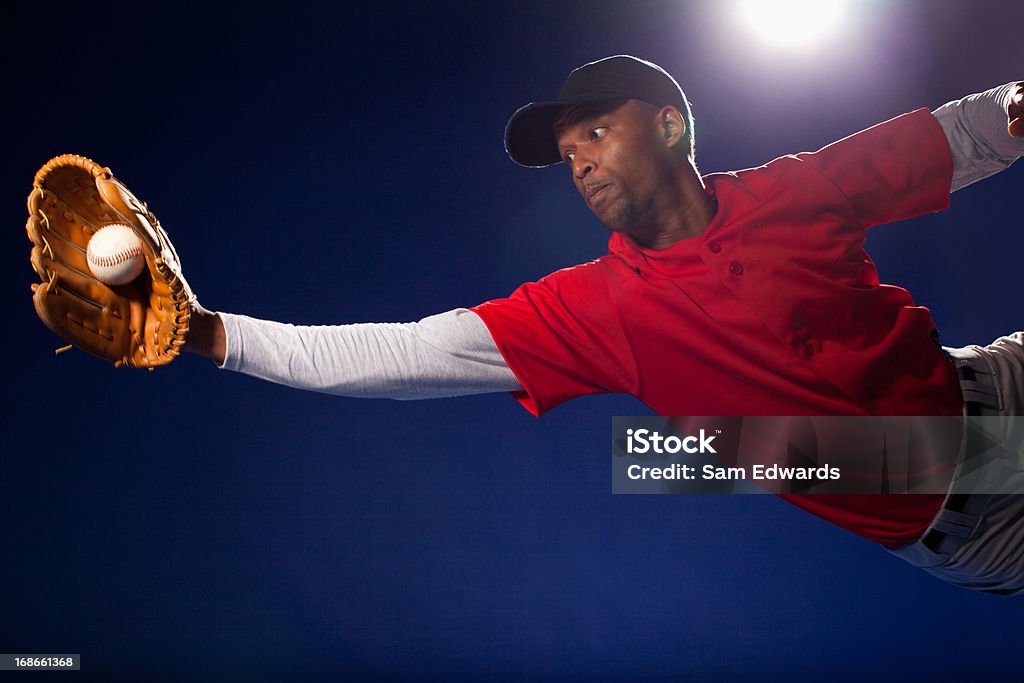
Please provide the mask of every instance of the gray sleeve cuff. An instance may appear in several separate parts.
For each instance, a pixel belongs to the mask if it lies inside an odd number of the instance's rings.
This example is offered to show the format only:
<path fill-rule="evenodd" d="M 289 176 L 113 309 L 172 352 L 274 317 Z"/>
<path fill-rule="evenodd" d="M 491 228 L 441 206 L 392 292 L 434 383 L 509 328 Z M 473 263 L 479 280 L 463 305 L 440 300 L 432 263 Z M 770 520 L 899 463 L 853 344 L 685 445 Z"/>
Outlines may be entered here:
<path fill-rule="evenodd" d="M 218 312 L 217 314 L 221 321 L 225 331 L 226 345 L 224 363 L 217 366 L 217 368 L 235 371 L 239 371 L 240 361 L 240 355 L 237 350 L 239 346 L 240 336 L 238 318 L 240 317 L 233 314 L 222 313 Z"/>

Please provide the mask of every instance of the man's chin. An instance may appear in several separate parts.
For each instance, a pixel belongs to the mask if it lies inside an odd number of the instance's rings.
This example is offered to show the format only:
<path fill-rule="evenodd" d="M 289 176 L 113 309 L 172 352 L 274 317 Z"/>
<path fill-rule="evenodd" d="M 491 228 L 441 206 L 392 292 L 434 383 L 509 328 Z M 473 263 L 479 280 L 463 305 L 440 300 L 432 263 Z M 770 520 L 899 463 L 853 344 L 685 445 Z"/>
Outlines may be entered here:
<path fill-rule="evenodd" d="M 602 211 L 591 209 L 592 212 L 605 227 L 610 231 L 624 233 L 628 235 L 630 231 L 626 222 L 620 219 L 614 212 L 610 212 L 606 210 Z"/>
<path fill-rule="evenodd" d="M 629 206 L 619 202 L 603 202 L 594 207 L 589 207 L 591 211 L 606 228 L 612 232 L 622 233 L 633 238 L 637 232 L 634 227 L 637 222 L 633 212 L 629 210 Z"/>

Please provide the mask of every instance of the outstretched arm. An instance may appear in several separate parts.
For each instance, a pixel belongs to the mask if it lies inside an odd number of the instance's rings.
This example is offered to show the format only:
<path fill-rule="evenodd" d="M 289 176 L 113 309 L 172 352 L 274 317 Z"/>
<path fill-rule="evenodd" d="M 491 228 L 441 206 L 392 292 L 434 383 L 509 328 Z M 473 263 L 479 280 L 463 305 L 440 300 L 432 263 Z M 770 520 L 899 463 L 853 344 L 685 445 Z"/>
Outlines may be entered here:
<path fill-rule="evenodd" d="M 945 131 L 953 157 L 953 179 L 951 191 L 955 191 L 1003 170 L 1024 154 L 1024 81 L 1008 84 L 945 104 L 932 113 Z"/>
<path fill-rule="evenodd" d="M 344 396 L 370 398 L 419 399 L 522 390 L 519 382 L 507 366 L 485 325 L 476 314 L 466 309 L 457 309 L 410 323 L 373 323 L 327 326 L 297 326 L 229 314 L 216 314 L 197 306 L 184 350 L 214 359 L 221 367 L 292 387 Z"/>

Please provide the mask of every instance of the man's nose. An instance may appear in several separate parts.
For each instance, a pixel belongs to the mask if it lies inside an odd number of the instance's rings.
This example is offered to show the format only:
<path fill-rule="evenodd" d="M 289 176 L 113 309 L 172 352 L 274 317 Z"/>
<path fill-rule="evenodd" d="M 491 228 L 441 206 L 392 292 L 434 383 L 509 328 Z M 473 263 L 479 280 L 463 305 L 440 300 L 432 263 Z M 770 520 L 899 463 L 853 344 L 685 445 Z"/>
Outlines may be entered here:
<path fill-rule="evenodd" d="M 579 179 L 583 179 L 595 169 L 596 165 L 592 158 L 577 153 L 573 160 L 572 167 L 574 176 Z"/>

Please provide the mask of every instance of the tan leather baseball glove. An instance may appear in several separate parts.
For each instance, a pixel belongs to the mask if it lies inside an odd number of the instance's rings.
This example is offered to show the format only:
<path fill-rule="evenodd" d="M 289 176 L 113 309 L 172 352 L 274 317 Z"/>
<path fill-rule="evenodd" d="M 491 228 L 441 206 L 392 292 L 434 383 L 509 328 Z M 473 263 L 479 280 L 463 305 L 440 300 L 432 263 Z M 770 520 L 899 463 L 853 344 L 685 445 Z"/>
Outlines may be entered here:
<path fill-rule="evenodd" d="M 35 309 L 43 323 L 58 335 L 80 349 L 113 362 L 115 366 L 152 367 L 168 363 L 179 355 L 189 328 L 190 305 L 195 299 L 181 272 L 180 264 L 171 242 L 154 215 L 107 169 L 82 156 L 61 154 L 39 168 L 28 201 L 27 233 L 33 244 L 31 263 L 42 282 L 32 285 Z M 88 241 L 102 226 L 124 223 L 141 239 L 146 266 L 141 275 L 125 285 L 105 285 L 93 276 L 86 259 Z"/>

